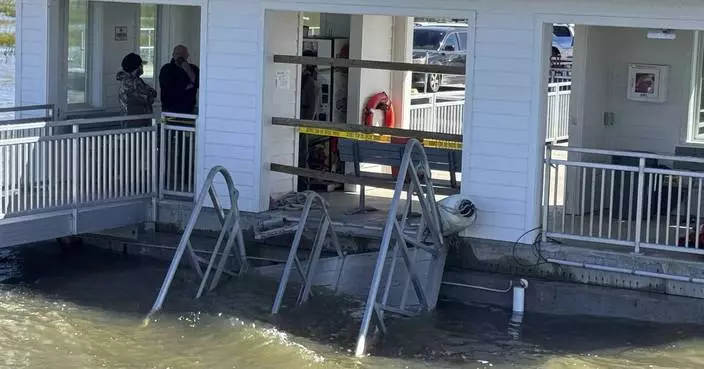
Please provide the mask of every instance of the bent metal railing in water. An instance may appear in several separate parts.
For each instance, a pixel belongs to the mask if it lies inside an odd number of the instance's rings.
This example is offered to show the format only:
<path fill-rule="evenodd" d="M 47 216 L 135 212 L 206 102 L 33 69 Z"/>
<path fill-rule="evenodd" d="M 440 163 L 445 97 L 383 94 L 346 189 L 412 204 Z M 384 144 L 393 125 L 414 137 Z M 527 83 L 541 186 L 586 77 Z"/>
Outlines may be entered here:
<path fill-rule="evenodd" d="M 42 128 L 58 129 L 64 127 L 73 133 L 17 138 L 0 140 L 0 213 L 5 216 L 31 213 L 35 211 L 74 207 L 79 205 L 155 196 L 157 187 L 155 151 L 156 143 L 156 127 L 150 116 L 113 117 L 119 121 L 146 120 L 152 122 L 152 126 L 125 129 L 87 132 L 79 133 L 82 124 L 94 124 L 95 120 L 78 120 L 44 123 Z"/>
<path fill-rule="evenodd" d="M 421 143 L 415 139 L 410 139 L 406 145 L 384 230 L 366 304 L 355 351 L 355 356 L 364 356 L 366 349 L 366 341 L 373 318 L 376 317 L 377 326 L 382 332 L 386 331 L 384 320 L 385 312 L 406 315 L 414 315 L 420 312 L 434 309 L 438 298 L 447 251 L 444 241 L 438 208 L 430 176 L 431 172 L 426 153 Z M 420 202 L 421 216 L 414 235 L 407 234 L 412 225 L 409 218 L 412 211 L 414 197 Z M 405 278 L 396 284 L 403 285 L 401 290 L 392 291 L 397 269 L 397 258 L 402 256 L 403 264 L 399 270 Z M 404 205 L 399 206 L 406 181 L 410 180 Z M 427 280 L 422 284 L 418 271 L 422 264 Z M 394 250 L 387 271 L 387 257 L 390 250 Z M 412 285 L 415 301 L 409 301 L 409 292 Z M 383 276 L 387 277 L 380 297 L 379 294 Z M 396 217 L 400 207 L 402 212 L 400 220 Z M 409 245 L 414 247 L 409 250 Z"/>
<path fill-rule="evenodd" d="M 546 145 L 543 209 L 543 238 L 548 237 L 605 243 L 630 247 L 637 253 L 644 248 L 704 255 L 704 187 L 704 158 L 662 155 Z M 684 169 L 667 168 L 666 164 L 672 163 L 674 168 L 688 168 Z"/>
<path fill-rule="evenodd" d="M 158 295 L 148 316 L 149 317 L 160 310 L 165 300 L 176 272 L 181 262 L 184 252 L 188 250 L 191 263 L 202 280 L 196 295 L 198 299 L 203 293 L 210 274 L 215 265 L 218 254 L 221 255 L 209 286 L 210 291 L 216 287 L 223 273 L 236 275 L 235 273 L 226 270 L 225 265 L 235 242 L 237 242 L 236 254 L 240 273 L 246 271 L 248 267 L 245 248 L 242 233 L 238 203 L 239 193 L 235 186 L 231 176 L 223 166 L 215 166 L 210 171 L 196 201 Z M 208 262 L 196 255 L 191 244 L 190 238 L 208 195 L 213 205 L 219 221 L 222 227 Z M 221 174 L 226 183 L 230 208 L 226 214 L 216 190 L 214 181 L 217 174 Z M 201 268 L 201 263 L 207 264 L 205 272 Z M 219 251 L 225 241 L 225 246 L 221 254 Z"/>

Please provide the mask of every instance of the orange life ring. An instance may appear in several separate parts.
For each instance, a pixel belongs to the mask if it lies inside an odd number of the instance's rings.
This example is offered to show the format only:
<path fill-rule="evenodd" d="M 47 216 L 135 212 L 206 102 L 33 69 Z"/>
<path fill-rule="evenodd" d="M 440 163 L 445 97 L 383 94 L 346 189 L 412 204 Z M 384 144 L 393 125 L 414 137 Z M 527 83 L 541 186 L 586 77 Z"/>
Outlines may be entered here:
<path fill-rule="evenodd" d="M 384 92 L 380 92 L 369 98 L 364 110 L 364 124 L 368 126 L 373 126 L 373 116 L 372 109 L 378 109 L 384 111 L 384 126 L 388 128 L 393 128 L 395 125 L 395 118 L 392 104 L 389 96 Z"/>

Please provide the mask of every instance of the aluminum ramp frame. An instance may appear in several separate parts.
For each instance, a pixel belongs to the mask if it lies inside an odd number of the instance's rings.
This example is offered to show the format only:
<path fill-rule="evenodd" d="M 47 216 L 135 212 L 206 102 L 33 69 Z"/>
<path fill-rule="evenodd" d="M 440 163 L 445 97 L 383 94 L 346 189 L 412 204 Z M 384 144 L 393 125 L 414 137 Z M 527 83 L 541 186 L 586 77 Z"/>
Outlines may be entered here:
<path fill-rule="evenodd" d="M 107 201 L 95 204 L 82 204 L 78 206 L 68 206 L 64 208 L 45 209 L 33 211 L 29 214 L 12 214 L 4 219 L 0 219 L 0 247 L 11 247 L 25 244 L 50 240 L 58 238 L 100 231 L 150 222 L 154 221 L 152 213 L 153 203 L 151 198 L 136 198 L 114 201 Z"/>
<path fill-rule="evenodd" d="M 444 242 L 441 222 L 430 175 L 431 171 L 425 151 L 421 143 L 414 138 L 407 142 L 392 199 L 366 304 L 355 351 L 355 356 L 365 356 L 367 338 L 373 317 L 378 328 L 383 334 L 386 330 L 384 319 L 385 312 L 411 316 L 423 311 L 433 310 L 436 305 L 441 285 L 447 252 L 447 248 Z M 399 253 L 403 261 L 405 281 L 398 306 L 391 306 L 388 300 L 396 270 Z M 425 252 L 431 255 L 427 271 L 427 279 L 425 285 L 421 282 L 415 261 L 418 252 Z M 415 229 L 415 235 L 408 234 L 414 196 L 419 201 L 422 213 L 419 226 Z M 400 220 L 397 216 L 405 182 L 410 179 L 405 202 Z M 411 285 L 419 306 L 415 309 L 407 304 L 409 290 Z M 393 254 L 387 271 L 387 255 L 392 248 Z M 386 278 L 380 299 L 379 294 L 384 273 Z M 409 251 L 408 244 L 414 247 L 413 253 Z"/>
<path fill-rule="evenodd" d="M 226 262 L 233 250 L 234 243 L 237 242 L 237 248 L 234 254 L 239 265 L 239 273 L 245 272 L 248 268 L 242 232 L 238 202 L 239 193 L 235 187 L 231 175 L 223 166 L 215 166 L 210 170 L 192 211 L 161 288 L 152 308 L 147 317 L 151 316 L 160 310 L 162 306 L 184 253 L 187 249 L 194 268 L 202 279 L 195 298 L 202 296 L 209 279 L 210 274 L 215 267 L 215 272 L 210 283 L 209 290 L 213 290 L 217 285 L 223 273 L 234 275 L 239 274 L 225 269 Z M 190 238 L 204 204 L 206 196 L 210 197 L 222 227 L 215 246 L 208 261 L 196 255 L 190 242 Z M 230 203 L 230 209 L 226 215 L 214 186 L 214 179 L 219 172 L 226 182 Z M 201 263 L 208 264 L 204 272 L 201 268 Z M 219 253 L 224 241 L 224 250 Z"/>
<path fill-rule="evenodd" d="M 300 218 L 288 218 L 284 217 L 262 222 L 255 228 L 255 239 L 261 240 L 295 232 L 295 236 L 282 272 L 276 296 L 270 313 L 275 314 L 279 312 L 290 276 L 291 271 L 295 267 L 301 278 L 301 285 L 296 305 L 300 305 L 306 302 L 310 297 L 317 265 L 328 237 L 338 256 L 344 258 L 337 234 L 328 212 L 325 200 L 318 194 L 312 191 L 305 191 L 300 194 L 305 196 L 305 200 Z M 297 253 L 313 207 L 317 203 L 322 211 L 322 217 L 319 224 L 314 241 L 305 266 L 299 260 Z M 341 267 L 338 272 L 338 280 L 342 269 Z"/>

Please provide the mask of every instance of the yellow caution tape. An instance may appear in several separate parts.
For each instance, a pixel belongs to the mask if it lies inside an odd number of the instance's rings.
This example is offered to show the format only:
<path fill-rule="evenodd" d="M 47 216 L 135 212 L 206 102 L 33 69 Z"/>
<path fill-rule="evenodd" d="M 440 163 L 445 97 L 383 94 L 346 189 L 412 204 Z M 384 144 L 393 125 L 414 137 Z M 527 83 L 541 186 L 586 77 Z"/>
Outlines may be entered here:
<path fill-rule="evenodd" d="M 449 141 L 433 139 L 422 139 L 423 146 L 431 148 L 449 149 L 454 150 L 462 150 L 462 142 Z"/>
<path fill-rule="evenodd" d="M 299 127 L 300 133 L 343 138 L 361 141 L 368 141 L 382 143 L 391 143 L 391 135 L 370 134 L 359 132 L 355 132 L 321 128 Z M 457 150 L 462 150 L 462 143 L 460 142 L 442 140 L 432 139 L 423 139 L 422 142 L 423 146 L 430 148 L 435 148 Z"/>
<path fill-rule="evenodd" d="M 300 127 L 300 132 L 306 134 L 310 134 L 322 136 L 327 136 L 344 138 L 356 140 L 361 141 L 367 141 L 383 143 L 391 143 L 391 135 L 370 134 L 359 132 L 354 132 L 338 130 L 318 128 Z"/>

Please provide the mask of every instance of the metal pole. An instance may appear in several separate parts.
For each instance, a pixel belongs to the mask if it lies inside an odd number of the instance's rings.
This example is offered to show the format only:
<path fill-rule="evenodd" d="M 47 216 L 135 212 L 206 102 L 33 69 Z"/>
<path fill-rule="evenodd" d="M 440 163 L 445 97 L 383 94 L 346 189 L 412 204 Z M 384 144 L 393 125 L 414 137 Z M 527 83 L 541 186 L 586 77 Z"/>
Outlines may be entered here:
<path fill-rule="evenodd" d="M 635 247 L 634 251 L 637 255 L 640 251 L 641 234 L 643 211 L 643 194 L 644 190 L 645 170 L 645 158 L 639 158 L 638 180 L 637 199 L 636 214 L 635 235 L 634 239 Z"/>
<path fill-rule="evenodd" d="M 159 152 L 156 140 L 159 127 L 157 125 L 157 120 L 155 117 L 152 121 L 153 132 L 150 132 L 151 178 L 151 185 L 152 187 L 150 193 L 158 195 L 160 199 L 162 195 L 159 186 L 161 176 L 157 176 L 157 159 Z M 158 205 L 157 196 L 152 196 L 152 208 L 153 206 L 152 214 L 154 225 L 154 229 L 156 229 L 156 223 L 158 223 Z"/>
<path fill-rule="evenodd" d="M 73 235 L 78 233 L 78 187 L 79 176 L 78 169 L 79 154 L 78 150 L 79 138 L 72 138 L 72 202 L 72 218 Z M 79 129 L 78 125 L 73 124 L 72 127 L 72 133 L 78 133 Z"/>
<path fill-rule="evenodd" d="M 541 233 L 541 238 L 542 242 L 547 242 L 549 208 L 550 188 L 551 160 L 552 150 L 550 144 L 547 144 L 545 152 L 544 179 L 543 204 L 542 216 Z"/>
<path fill-rule="evenodd" d="M 159 125 L 159 146 L 157 149 L 159 157 L 159 182 L 158 189 L 159 198 L 162 199 L 164 198 L 165 181 L 165 172 L 166 152 L 165 139 L 166 129 L 165 124 L 162 120 Z"/>
<path fill-rule="evenodd" d="M 203 206 L 205 199 L 212 192 L 208 190 L 212 188 L 216 173 L 221 173 L 225 181 L 229 191 L 230 196 L 236 192 L 232 178 L 225 168 L 221 166 L 215 166 L 210 171 L 205 180 L 203 188 L 198 197 L 178 245 L 168 270 L 161 288 L 152 308 L 147 317 L 148 318 L 161 309 L 164 301 L 172 282 L 181 259 L 189 243 L 191 234 L 195 226 Z"/>
<path fill-rule="evenodd" d="M 418 153 L 425 170 L 429 173 L 428 159 L 422 146 L 418 140 L 410 139 L 407 144 L 400 168 L 387 218 L 371 283 L 355 351 L 355 355 L 359 357 L 365 355 L 366 341 L 371 321 L 376 310 L 376 302 L 380 287 L 381 280 L 384 272 L 386 260 L 391 242 L 394 234 L 402 241 L 403 231 L 398 228 L 396 216 L 401 195 L 404 189 L 405 179 L 409 171 L 416 172 L 411 166 L 414 149 L 418 147 Z M 427 195 L 433 202 L 430 209 L 424 204 L 425 196 L 421 196 L 421 206 L 423 215 L 429 219 L 433 229 L 432 233 L 441 234 L 441 228 L 439 224 L 437 205 L 434 201 L 434 194 L 432 186 L 426 186 Z M 417 174 L 413 174 L 413 183 L 420 189 L 418 182 Z M 421 302 L 425 300 L 422 291 L 418 297 Z M 436 243 L 436 247 L 441 247 L 442 241 Z M 382 316 L 378 316 L 380 325 Z M 426 184 L 430 178 L 426 176 Z"/>
<path fill-rule="evenodd" d="M 276 315 L 280 309 L 288 280 L 290 275 L 291 270 L 296 260 L 296 254 L 302 238 L 305 227 L 311 208 L 313 202 L 314 196 L 309 194 L 306 200 L 299 225 L 299 227 L 294 237 L 293 243 L 281 276 L 277 292 L 271 313 Z M 305 276 L 303 273 L 302 278 L 305 282 Z"/>

